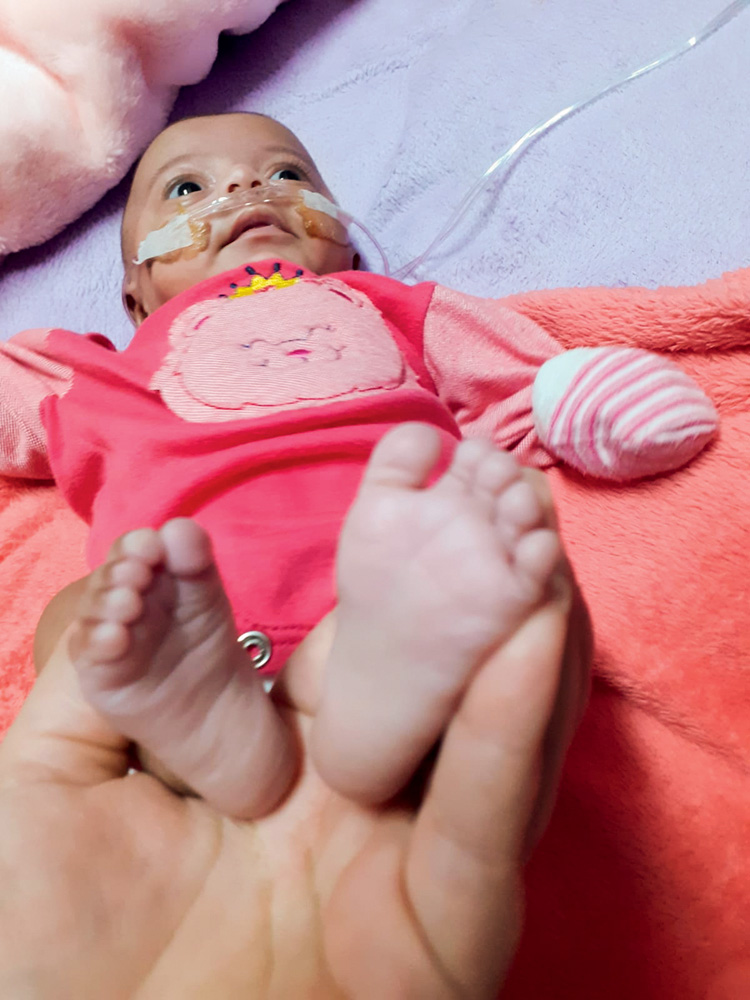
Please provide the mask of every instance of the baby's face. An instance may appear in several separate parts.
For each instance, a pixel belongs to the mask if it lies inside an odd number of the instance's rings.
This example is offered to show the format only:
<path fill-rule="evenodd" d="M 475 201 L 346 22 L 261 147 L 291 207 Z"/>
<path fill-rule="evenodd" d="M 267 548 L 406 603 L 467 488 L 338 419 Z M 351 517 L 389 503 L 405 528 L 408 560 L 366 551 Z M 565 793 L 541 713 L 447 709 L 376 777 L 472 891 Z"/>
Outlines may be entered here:
<path fill-rule="evenodd" d="M 136 324 L 174 296 L 201 281 L 227 270 L 274 256 L 321 274 L 352 268 L 355 254 L 351 246 L 307 233 L 303 218 L 295 208 L 301 187 L 331 196 L 310 156 L 294 134 L 274 120 L 255 115 L 229 114 L 179 121 L 160 134 L 144 154 L 137 168 L 123 219 L 123 249 L 126 304 Z M 259 188 L 272 180 L 276 189 L 289 188 L 290 199 L 266 204 L 263 224 L 235 233 L 242 208 L 211 217 L 206 249 L 179 252 L 134 266 L 139 243 L 152 231 L 161 227 L 175 215 L 178 205 L 189 211 L 228 194 Z"/>

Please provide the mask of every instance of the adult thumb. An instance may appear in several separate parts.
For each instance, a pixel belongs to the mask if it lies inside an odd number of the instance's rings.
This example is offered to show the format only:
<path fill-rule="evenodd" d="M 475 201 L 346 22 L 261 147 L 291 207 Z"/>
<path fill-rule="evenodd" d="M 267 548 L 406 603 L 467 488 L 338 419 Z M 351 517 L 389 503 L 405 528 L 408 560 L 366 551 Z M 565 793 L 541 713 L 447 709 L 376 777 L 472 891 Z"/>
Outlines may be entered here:
<path fill-rule="evenodd" d="M 129 741 L 114 731 L 102 717 L 84 699 L 74 667 L 67 653 L 68 631 L 61 638 L 17 718 L 8 731 L 0 747 L 0 787 L 46 782 L 80 785 L 95 785 L 127 773 L 129 762 Z"/>

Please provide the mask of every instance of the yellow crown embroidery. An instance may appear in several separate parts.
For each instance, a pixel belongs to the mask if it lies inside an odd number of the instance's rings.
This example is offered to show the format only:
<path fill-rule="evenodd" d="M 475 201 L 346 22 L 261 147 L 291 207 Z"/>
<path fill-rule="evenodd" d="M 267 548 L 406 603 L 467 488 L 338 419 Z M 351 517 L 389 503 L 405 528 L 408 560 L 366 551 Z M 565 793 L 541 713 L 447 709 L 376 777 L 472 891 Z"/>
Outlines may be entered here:
<path fill-rule="evenodd" d="M 228 297 L 231 299 L 251 295 L 259 291 L 272 287 L 277 289 L 287 287 L 296 283 L 300 280 L 299 276 L 286 279 L 282 277 L 280 273 L 274 272 L 269 279 L 257 274 L 253 275 L 249 285 L 236 287 Z"/>

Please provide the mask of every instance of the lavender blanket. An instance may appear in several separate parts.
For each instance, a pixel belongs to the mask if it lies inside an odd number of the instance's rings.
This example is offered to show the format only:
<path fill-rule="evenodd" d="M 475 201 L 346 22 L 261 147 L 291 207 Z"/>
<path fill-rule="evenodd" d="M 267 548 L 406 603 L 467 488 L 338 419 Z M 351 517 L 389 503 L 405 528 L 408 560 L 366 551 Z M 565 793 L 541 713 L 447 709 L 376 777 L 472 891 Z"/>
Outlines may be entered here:
<path fill-rule="evenodd" d="M 720 11 L 727 0 L 630 0 L 629 4 L 591 6 L 576 0 L 526 0 L 513 4 L 489 0 L 404 0 L 292 0 L 249 38 L 226 38 L 211 78 L 181 94 L 174 116 L 237 109 L 257 109 L 278 117 L 301 135 L 342 204 L 365 221 L 383 243 L 395 268 L 423 250 L 471 185 L 492 161 L 532 125 L 687 39 Z M 533 144 L 501 183 L 493 184 L 451 240 L 420 274 L 477 294 L 500 296 L 525 289 L 560 286 L 694 283 L 750 262 L 750 95 L 746 67 L 750 36 L 749 9 L 696 50 L 573 117 Z M 123 347 L 131 332 L 119 302 L 118 224 L 127 181 L 84 218 L 48 245 L 9 257 L 0 273 L 0 329 L 4 338 L 25 327 L 59 325 L 85 332 L 99 329 Z"/>

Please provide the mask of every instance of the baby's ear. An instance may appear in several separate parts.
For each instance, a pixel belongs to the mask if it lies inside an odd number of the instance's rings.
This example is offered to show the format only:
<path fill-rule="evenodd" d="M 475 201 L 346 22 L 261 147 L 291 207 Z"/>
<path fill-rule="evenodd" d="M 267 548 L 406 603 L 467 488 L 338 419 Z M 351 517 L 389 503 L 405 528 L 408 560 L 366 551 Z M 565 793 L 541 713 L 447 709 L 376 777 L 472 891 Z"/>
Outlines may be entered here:
<path fill-rule="evenodd" d="M 124 307 L 135 327 L 138 328 L 148 315 L 140 298 L 137 279 L 130 268 L 124 277 L 122 288 L 122 299 Z"/>

